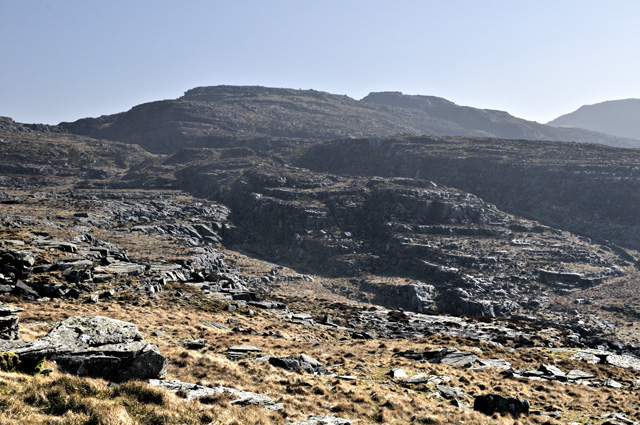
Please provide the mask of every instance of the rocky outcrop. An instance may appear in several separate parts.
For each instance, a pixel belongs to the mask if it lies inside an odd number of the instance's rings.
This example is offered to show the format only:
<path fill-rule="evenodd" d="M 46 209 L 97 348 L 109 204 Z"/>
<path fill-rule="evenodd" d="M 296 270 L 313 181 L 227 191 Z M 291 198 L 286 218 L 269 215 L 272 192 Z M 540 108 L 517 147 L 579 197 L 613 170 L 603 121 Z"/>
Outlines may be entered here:
<path fill-rule="evenodd" d="M 43 359 L 55 361 L 60 371 L 82 376 L 106 379 L 115 382 L 137 379 L 164 378 L 166 374 L 167 359 L 159 353 L 157 346 L 147 343 L 134 324 L 100 316 L 71 317 L 52 329 L 48 335 L 37 341 L 29 342 L 20 340 L 0 342 L 0 352 L 8 351 L 16 353 L 23 364 L 37 364 Z"/>
<path fill-rule="evenodd" d="M 636 165 L 640 159 L 640 153 L 636 150 L 620 149 L 597 145 L 571 144 L 544 142 L 533 143 L 515 140 L 475 139 L 424 137 L 397 137 L 385 139 L 348 139 L 321 144 L 310 148 L 298 165 L 317 171 L 339 174 L 420 178 L 468 191 L 498 206 L 501 210 L 514 212 L 541 220 L 546 224 L 634 249 L 639 249 L 640 219 L 636 209 L 640 202 L 640 175 Z"/>
<path fill-rule="evenodd" d="M 17 340 L 19 337 L 19 317 L 15 313 L 23 311 L 23 309 L 19 307 L 4 304 L 0 303 L 0 340 Z"/>
<path fill-rule="evenodd" d="M 59 126 L 56 126 L 44 124 L 26 124 L 15 122 L 12 118 L 0 116 L 0 132 L 13 133 L 31 133 L 35 131 L 47 133 L 67 133 L 67 130 Z"/>

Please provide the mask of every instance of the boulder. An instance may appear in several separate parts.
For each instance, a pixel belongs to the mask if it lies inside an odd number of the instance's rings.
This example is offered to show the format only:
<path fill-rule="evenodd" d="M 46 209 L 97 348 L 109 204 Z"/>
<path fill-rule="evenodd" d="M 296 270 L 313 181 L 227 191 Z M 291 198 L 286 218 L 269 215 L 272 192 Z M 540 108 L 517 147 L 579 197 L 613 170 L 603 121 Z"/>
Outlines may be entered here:
<path fill-rule="evenodd" d="M 504 397 L 497 394 L 488 394 L 477 396 L 474 401 L 473 409 L 487 415 L 492 415 L 496 413 L 503 415 L 509 414 L 514 417 L 518 417 L 521 415 L 529 415 L 530 407 L 529 400 L 510 397 Z"/>
<path fill-rule="evenodd" d="M 392 368 L 388 374 L 390 376 L 394 379 L 404 379 L 409 378 L 407 374 L 403 369 L 399 368 Z"/>
<path fill-rule="evenodd" d="M 19 335 L 19 324 L 18 326 L 19 318 L 15 313 L 23 311 L 22 308 L 4 304 L 0 303 L 0 340 L 14 340 L 18 339 Z"/>
<path fill-rule="evenodd" d="M 286 357 L 269 357 L 268 362 L 273 366 L 295 372 L 301 369 L 309 373 L 314 373 L 323 374 L 327 373 L 327 369 L 320 365 L 318 361 L 311 357 L 303 353 L 300 357 L 293 356 L 293 355 Z"/>
<path fill-rule="evenodd" d="M 0 351 L 11 351 L 16 353 L 24 364 L 36 364 L 45 358 L 56 362 L 60 371 L 82 376 L 101 378 L 115 382 L 138 379 L 162 378 L 166 375 L 167 359 L 159 353 L 157 346 L 147 343 L 132 323 L 99 316 L 71 317 L 52 329 L 48 335 L 37 341 L 0 341 Z"/>

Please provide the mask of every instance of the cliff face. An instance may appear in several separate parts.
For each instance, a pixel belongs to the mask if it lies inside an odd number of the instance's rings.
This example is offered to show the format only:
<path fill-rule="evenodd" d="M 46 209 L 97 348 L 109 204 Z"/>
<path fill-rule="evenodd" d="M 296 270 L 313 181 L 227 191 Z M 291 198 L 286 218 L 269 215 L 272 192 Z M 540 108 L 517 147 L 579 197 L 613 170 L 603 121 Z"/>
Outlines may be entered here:
<path fill-rule="evenodd" d="M 634 249 L 640 249 L 640 216 L 636 213 L 640 200 L 640 150 L 624 150 L 597 145 L 495 140 L 418 137 L 406 138 L 343 140 L 312 147 L 300 161 L 300 165 L 314 170 L 349 175 L 370 175 L 408 177 L 427 179 L 471 192 L 496 205 L 501 209 L 541 220 L 554 226 L 609 241 Z"/>
<path fill-rule="evenodd" d="M 508 316 L 533 313 L 539 304 L 540 297 L 551 291 L 564 294 L 599 284 L 618 275 L 628 263 L 612 250 L 602 248 L 568 233 L 508 214 L 472 194 L 423 179 L 326 174 L 284 164 L 258 153 L 235 149 L 205 149 L 179 153 L 165 159 L 162 166 L 173 170 L 175 187 L 215 200 L 229 207 L 232 226 L 225 229 L 222 236 L 227 243 L 277 263 L 294 265 L 297 269 L 333 278 L 350 278 L 359 289 L 349 296 L 393 307 L 481 316 Z M 406 280 L 406 285 L 372 282 L 367 276 L 395 276 Z M 144 178 L 158 171 L 143 164 L 134 173 Z M 344 149 L 345 158 L 364 152 Z M 316 155 L 318 149 L 312 149 L 308 155 Z M 363 162 L 377 159 L 369 155 Z M 323 155 L 317 155 L 315 160 L 320 163 Z M 417 280 L 417 286 L 405 286 Z M 187 156 L 198 160 L 188 162 Z"/>
<path fill-rule="evenodd" d="M 229 147 L 240 141 L 272 139 L 294 140 L 313 143 L 347 137 L 385 137 L 397 134 L 492 137 L 540 140 L 595 142 L 617 146 L 640 147 L 640 141 L 620 138 L 584 130 L 557 128 L 516 118 L 505 112 L 463 107 L 441 98 L 426 96 L 407 96 L 397 92 L 373 93 L 359 101 L 345 96 L 310 90 L 300 90 L 247 86 L 196 87 L 178 99 L 153 102 L 139 105 L 126 112 L 97 118 L 85 118 L 72 123 L 60 123 L 61 127 L 72 133 L 98 138 L 138 144 L 150 151 L 160 153 L 173 153 L 184 147 Z"/>

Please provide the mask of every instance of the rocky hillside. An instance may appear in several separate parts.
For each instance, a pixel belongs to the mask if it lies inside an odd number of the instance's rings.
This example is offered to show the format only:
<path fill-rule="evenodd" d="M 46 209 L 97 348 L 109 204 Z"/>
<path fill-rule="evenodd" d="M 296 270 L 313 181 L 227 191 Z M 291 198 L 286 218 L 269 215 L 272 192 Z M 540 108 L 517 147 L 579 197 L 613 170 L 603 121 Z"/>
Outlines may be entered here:
<path fill-rule="evenodd" d="M 592 105 L 586 105 L 571 113 L 563 115 L 548 123 L 548 125 L 567 128 L 578 128 L 605 133 L 620 137 L 638 139 L 640 138 L 640 99 L 626 99 L 599 103 Z"/>
<path fill-rule="evenodd" d="M 0 415 L 2 424 L 211 424 L 220 423 L 310 425 L 333 424 L 551 424 L 635 424 L 640 412 L 636 402 L 640 378 L 640 297 L 631 253 L 507 211 L 479 194 L 485 185 L 517 179 L 501 161 L 513 164 L 534 186 L 579 184 L 584 197 L 596 193 L 598 181 L 616 197 L 616 179 L 635 184 L 635 151 L 593 145 L 430 137 L 344 140 L 311 146 L 290 140 L 240 142 L 234 147 L 186 148 L 171 155 L 153 155 L 136 146 L 73 135 L 22 131 L 0 132 L 0 154 L 5 164 L 0 184 Z M 446 183 L 473 179 L 473 190 Z"/>
<path fill-rule="evenodd" d="M 299 165 L 313 170 L 353 176 L 362 175 L 426 179 L 473 193 L 509 212 L 539 220 L 549 225 L 592 237 L 602 242 L 606 240 L 636 250 L 640 250 L 640 224 L 638 212 L 640 185 L 640 151 L 608 147 L 590 144 L 513 141 L 483 139 L 417 137 L 397 137 L 385 139 L 350 139 L 331 142 L 312 147 L 300 158 Z"/>
<path fill-rule="evenodd" d="M 240 141 L 272 139 L 295 140 L 302 142 L 315 142 L 347 137 L 382 137 L 398 134 L 424 134 L 446 136 L 470 136 L 536 140 L 550 140 L 592 142 L 624 147 L 640 147 L 640 141 L 620 138 L 584 130 L 556 128 L 516 118 L 505 112 L 463 107 L 443 99 L 425 96 L 407 96 L 397 92 L 373 93 L 359 101 L 344 96 L 311 90 L 300 90 L 258 87 L 215 86 L 194 88 L 178 99 L 153 102 L 139 105 L 126 112 L 97 118 L 85 118 L 72 123 L 60 123 L 61 127 L 72 133 L 97 138 L 138 144 L 150 151 L 158 153 L 173 153 L 184 147 L 215 147 L 234 146 Z"/>

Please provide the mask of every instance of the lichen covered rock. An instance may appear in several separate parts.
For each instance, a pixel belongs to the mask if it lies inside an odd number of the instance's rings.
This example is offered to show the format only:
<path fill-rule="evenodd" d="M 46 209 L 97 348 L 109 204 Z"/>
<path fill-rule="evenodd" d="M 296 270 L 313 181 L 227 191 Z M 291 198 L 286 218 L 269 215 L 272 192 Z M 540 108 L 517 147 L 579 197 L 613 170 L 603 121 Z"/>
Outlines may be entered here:
<path fill-rule="evenodd" d="M 147 343 L 132 323 L 99 316 L 71 317 L 53 328 L 47 336 L 34 342 L 20 341 L 7 341 L 0 343 L 0 351 L 11 351 L 16 353 L 24 363 L 37 365 L 45 358 L 55 361 L 61 371 L 77 375 L 105 379 L 116 382 L 138 379 L 164 378 L 166 375 L 167 359 L 159 353 L 157 346 Z"/>

